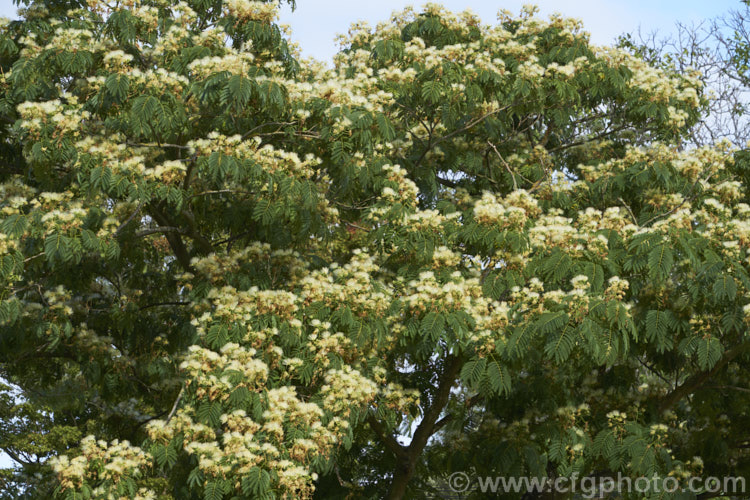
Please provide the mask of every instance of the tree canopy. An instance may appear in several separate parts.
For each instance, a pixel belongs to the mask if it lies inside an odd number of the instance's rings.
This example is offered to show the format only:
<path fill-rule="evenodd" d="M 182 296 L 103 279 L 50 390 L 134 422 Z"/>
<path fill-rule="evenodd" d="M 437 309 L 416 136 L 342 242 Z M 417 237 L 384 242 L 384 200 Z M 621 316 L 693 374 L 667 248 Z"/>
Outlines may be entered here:
<path fill-rule="evenodd" d="M 748 326 L 750 319 L 750 171 L 727 143 L 687 149 L 683 142 L 708 103 L 698 77 L 651 64 L 623 49 L 593 46 L 579 21 L 556 16 L 543 20 L 530 8 L 487 25 L 470 13 L 453 14 L 434 4 L 397 13 L 377 27 L 356 24 L 344 38 L 333 67 L 302 58 L 277 19 L 277 2 L 238 0 L 124 0 L 30 0 L 0 35 L 0 390 L 0 447 L 18 463 L 0 476 L 4 497 L 177 499 L 292 498 L 420 498 L 439 492 L 450 472 L 555 477 L 593 474 L 659 477 L 746 476 L 750 473 Z M 652 491 L 654 498 L 680 498 Z"/>

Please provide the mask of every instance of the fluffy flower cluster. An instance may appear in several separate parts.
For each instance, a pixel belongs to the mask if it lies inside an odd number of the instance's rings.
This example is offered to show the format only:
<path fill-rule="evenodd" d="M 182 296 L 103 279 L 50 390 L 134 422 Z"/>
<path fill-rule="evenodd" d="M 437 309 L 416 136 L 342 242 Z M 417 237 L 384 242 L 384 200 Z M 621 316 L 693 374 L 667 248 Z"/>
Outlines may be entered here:
<path fill-rule="evenodd" d="M 247 0 L 228 0 L 224 5 L 228 13 L 244 21 L 250 20 L 264 22 L 272 22 L 278 17 L 278 4 L 274 2 L 266 2 Z"/>
<path fill-rule="evenodd" d="M 392 291 L 372 275 L 380 268 L 372 256 L 358 248 L 350 261 L 342 266 L 335 264 L 330 267 L 314 271 L 300 281 L 301 290 L 299 295 L 302 303 L 306 305 L 318 302 L 334 308 L 341 304 L 348 304 L 357 316 L 363 318 L 381 316 L 390 305 L 392 298 Z"/>
<path fill-rule="evenodd" d="M 224 345 L 219 353 L 196 345 L 189 347 L 187 356 L 180 366 L 190 381 L 197 386 L 194 389 L 198 397 L 208 397 L 208 399 L 226 399 L 237 384 L 230 382 L 229 375 L 233 373 L 242 375 L 242 381 L 240 385 L 252 390 L 264 387 L 268 374 L 268 366 L 256 355 L 257 351 L 252 348 L 244 348 L 234 343 L 229 343 Z"/>
<path fill-rule="evenodd" d="M 215 56 L 198 59 L 190 63 L 188 68 L 193 76 L 198 79 L 206 78 L 219 72 L 228 72 L 235 75 L 247 75 L 250 68 L 254 67 L 253 61 L 255 59 L 252 53 L 245 52 L 234 54 L 234 53 L 221 56 Z"/>
<path fill-rule="evenodd" d="M 474 218 L 481 224 L 495 226 L 499 228 L 511 228 L 518 229 L 523 228 L 530 215 L 533 216 L 537 214 L 538 210 L 536 200 L 531 197 L 524 191 L 517 191 L 507 196 L 506 199 L 499 198 L 493 193 L 489 192 L 485 192 L 481 198 L 474 204 Z"/>
<path fill-rule="evenodd" d="M 64 455 L 51 458 L 48 463 L 57 476 L 62 489 L 75 489 L 85 482 L 93 480 L 110 481 L 115 483 L 126 477 L 139 477 L 141 469 L 150 465 L 151 459 L 141 448 L 133 446 L 127 441 L 120 441 L 116 440 L 109 443 L 101 440 L 97 441 L 94 436 L 87 436 L 80 443 L 81 454 L 71 459 Z"/>
<path fill-rule="evenodd" d="M 378 391 L 376 384 L 350 367 L 347 366 L 340 370 L 331 370 L 327 372 L 325 379 L 326 384 L 321 389 L 323 396 L 325 406 L 338 414 L 342 414 L 348 416 L 353 407 L 360 407 L 368 403 L 374 399 Z"/>
<path fill-rule="evenodd" d="M 406 206 L 414 207 L 417 203 L 418 188 L 407 176 L 406 171 L 398 165 L 384 165 L 382 170 L 386 176 L 386 185 L 381 192 L 381 196 L 384 201 L 391 203 L 400 203 Z"/>
<path fill-rule="evenodd" d="M 103 49 L 103 45 L 100 41 L 96 40 L 92 31 L 84 29 L 66 28 L 57 28 L 53 36 L 45 48 L 49 50 L 78 51 L 82 50 L 93 52 Z"/>

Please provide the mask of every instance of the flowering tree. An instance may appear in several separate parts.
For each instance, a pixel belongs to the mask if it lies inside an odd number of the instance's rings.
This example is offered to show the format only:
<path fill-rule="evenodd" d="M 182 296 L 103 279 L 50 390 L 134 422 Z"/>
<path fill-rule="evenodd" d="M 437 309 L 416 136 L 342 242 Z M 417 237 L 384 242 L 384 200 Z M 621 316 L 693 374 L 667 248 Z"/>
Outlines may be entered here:
<path fill-rule="evenodd" d="M 594 473 L 675 476 L 748 473 L 747 352 L 749 207 L 746 203 L 745 170 L 724 146 L 681 152 L 673 145 L 701 115 L 701 90 L 697 80 L 660 70 L 621 50 L 592 46 L 577 20 L 500 13 L 497 25 L 486 26 L 470 13 L 452 14 L 435 5 L 401 12 L 377 27 L 353 26 L 332 68 L 302 60 L 275 21 L 277 3 L 236 0 L 48 2 L 28 2 L 19 21 L 4 25 L 1 43 L 3 122 L 0 221 L 0 371 L 4 384 L 0 444 L 19 464 L 1 477 L 11 495 L 67 498 L 195 498 L 422 497 L 452 471 L 559 476 Z"/>
<path fill-rule="evenodd" d="M 694 72 L 702 81 L 708 101 L 700 120 L 693 126 L 688 136 L 691 144 L 701 146 L 712 144 L 722 139 L 730 140 L 736 147 L 745 148 L 750 138 L 747 109 L 750 95 L 748 91 L 749 86 L 748 71 L 750 59 L 750 4 L 743 2 L 744 6 L 717 18 L 690 25 L 679 23 L 675 25 L 675 35 L 667 37 L 654 32 L 647 36 L 639 31 L 635 35 L 627 34 L 621 37 L 618 44 L 639 55 L 654 65 L 682 72 Z"/>

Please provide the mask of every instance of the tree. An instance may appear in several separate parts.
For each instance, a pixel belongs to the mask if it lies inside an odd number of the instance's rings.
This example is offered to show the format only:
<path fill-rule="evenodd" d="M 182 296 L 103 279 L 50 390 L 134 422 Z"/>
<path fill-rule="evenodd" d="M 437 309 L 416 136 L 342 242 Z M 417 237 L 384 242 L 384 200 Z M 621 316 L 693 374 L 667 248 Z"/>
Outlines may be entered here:
<path fill-rule="evenodd" d="M 747 2 L 743 8 L 731 10 L 723 16 L 690 25 L 677 22 L 674 35 L 665 37 L 656 31 L 647 35 L 640 32 L 623 35 L 618 42 L 620 46 L 642 57 L 650 63 L 668 71 L 696 74 L 701 79 L 708 100 L 707 107 L 700 120 L 693 126 L 689 136 L 690 143 L 699 146 L 710 145 L 721 139 L 730 140 L 737 148 L 745 148 L 750 140 L 750 134 L 747 121 L 747 110 L 749 98 L 748 59 L 750 43 L 750 32 L 747 25 L 749 10 Z"/>
<path fill-rule="evenodd" d="M 531 9 L 487 27 L 469 13 L 454 15 L 435 5 L 400 13 L 376 28 L 353 26 L 333 69 L 299 58 L 275 22 L 276 3 L 208 0 L 76 4 L 51 0 L 28 3 L 21 20 L 6 25 L 0 46 L 11 69 L 2 78 L 5 141 L 23 154 L 20 165 L 2 171 L 0 374 L 7 383 L 0 446 L 20 459 L 18 467 L 2 476 L 21 496 L 73 498 L 396 498 L 425 497 L 450 472 L 563 476 L 588 473 L 668 476 L 748 474 L 746 393 L 749 209 L 743 174 L 723 147 L 680 151 L 674 146 L 700 117 L 703 103 L 698 80 L 653 67 L 621 49 L 592 47 L 578 22 L 560 17 L 540 21 Z"/>

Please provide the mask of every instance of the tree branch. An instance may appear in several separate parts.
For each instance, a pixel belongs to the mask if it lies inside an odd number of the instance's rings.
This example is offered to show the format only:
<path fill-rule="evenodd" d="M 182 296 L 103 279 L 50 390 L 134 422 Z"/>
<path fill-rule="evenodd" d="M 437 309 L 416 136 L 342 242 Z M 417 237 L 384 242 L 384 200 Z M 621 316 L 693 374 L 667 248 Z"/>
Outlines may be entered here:
<path fill-rule="evenodd" d="M 514 188 L 514 192 L 518 190 L 518 186 L 516 180 L 515 175 L 509 165 L 502 156 L 494 144 L 488 140 L 487 143 L 494 151 L 505 167 L 510 174 L 512 178 Z"/>
<path fill-rule="evenodd" d="M 403 457 L 406 452 L 406 448 L 398 443 L 398 442 L 385 428 L 382 424 L 373 414 L 368 414 L 367 421 L 372 430 L 376 433 L 378 437 L 388 449 L 392 451 L 397 458 Z"/>
<path fill-rule="evenodd" d="M 192 271 L 192 267 L 190 263 L 191 259 L 180 233 L 170 232 L 164 234 L 165 235 L 176 258 L 180 264 L 184 269 Z M 171 226 L 166 216 L 159 210 L 155 204 L 151 204 L 151 213 L 154 219 L 161 225 L 166 227 Z"/>
<path fill-rule="evenodd" d="M 150 304 L 140 307 L 139 311 L 140 310 L 145 310 L 154 307 L 174 305 L 175 306 L 180 306 L 187 305 L 191 304 L 191 302 L 179 301 L 173 301 L 171 302 L 162 302 Z"/>
<path fill-rule="evenodd" d="M 174 232 L 182 234 L 183 230 L 177 227 L 169 226 L 162 226 L 153 228 L 148 228 L 141 230 L 137 231 L 133 237 L 138 238 L 153 234 L 160 233 L 167 233 Z"/>
<path fill-rule="evenodd" d="M 143 205 L 143 202 L 140 202 L 134 211 L 126 220 L 121 223 L 115 231 L 114 235 L 115 237 L 123 230 L 125 226 L 132 221 L 141 209 Z"/>
<path fill-rule="evenodd" d="M 451 389 L 459 372 L 463 359 L 459 356 L 449 355 L 446 360 L 444 370 L 440 377 L 437 389 L 415 432 L 411 441 L 404 454 L 399 457 L 398 467 L 394 475 L 391 487 L 386 498 L 392 500 L 404 498 L 408 483 L 414 473 L 416 462 L 426 445 L 429 439 L 436 431 L 436 424 L 441 414 L 449 401 Z"/>
<path fill-rule="evenodd" d="M 724 356 L 720 359 L 712 369 L 708 371 L 697 373 L 690 377 L 668 394 L 662 398 L 659 404 L 659 411 L 661 413 L 669 409 L 683 399 L 697 390 L 718 371 L 734 359 L 744 353 L 750 345 L 750 343 L 743 343 L 726 352 Z"/>
<path fill-rule="evenodd" d="M 20 456 L 14 452 L 9 448 L 3 447 L 2 450 L 15 461 L 19 463 L 24 466 L 28 466 L 32 464 L 31 463 L 20 458 Z"/>
<path fill-rule="evenodd" d="M 434 428 L 437 421 L 448 401 L 450 396 L 450 391 L 455 381 L 461 366 L 461 358 L 457 356 L 449 356 L 443 373 L 440 378 L 440 381 L 436 393 L 415 432 L 409 447 L 410 452 L 415 456 L 420 453 L 434 432 Z"/>
<path fill-rule="evenodd" d="M 165 422 L 165 426 L 168 423 L 175 414 L 177 410 L 177 408 L 184 394 L 185 388 L 185 386 L 183 385 L 175 401 L 167 418 Z"/>

